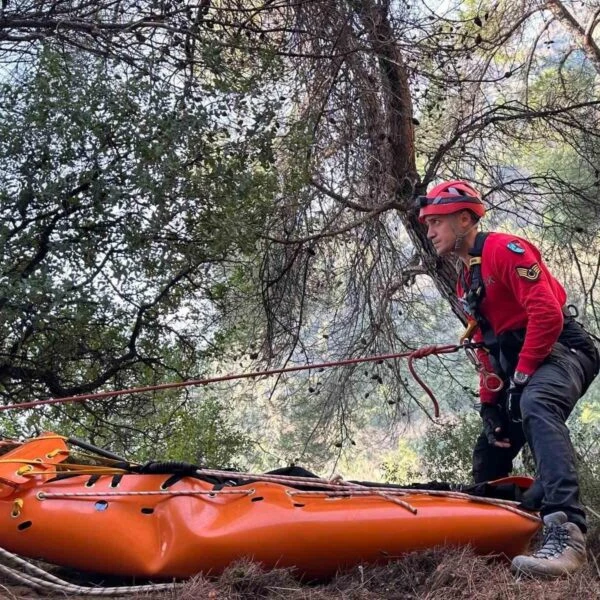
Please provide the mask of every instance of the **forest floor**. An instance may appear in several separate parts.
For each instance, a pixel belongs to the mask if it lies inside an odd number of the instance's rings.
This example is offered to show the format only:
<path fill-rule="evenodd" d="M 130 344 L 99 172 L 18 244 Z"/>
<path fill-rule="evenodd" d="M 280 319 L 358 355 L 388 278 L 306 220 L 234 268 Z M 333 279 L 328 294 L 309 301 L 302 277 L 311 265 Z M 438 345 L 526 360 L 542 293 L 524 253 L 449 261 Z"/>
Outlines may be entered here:
<path fill-rule="evenodd" d="M 508 561 L 502 559 L 476 556 L 468 549 L 438 549 L 410 554 L 384 565 L 358 567 L 323 583 L 303 583 L 288 569 L 263 570 L 259 565 L 244 560 L 230 566 L 219 578 L 208 578 L 200 575 L 189 580 L 173 591 L 140 594 L 136 593 L 117 597 L 135 600 L 384 600 L 455 600 L 462 599 L 485 600 L 600 600 L 600 529 L 595 528 L 588 536 L 588 564 L 582 571 L 570 577 L 556 580 L 517 579 L 510 573 Z M 0 598 L 9 598 L 13 600 L 69 598 L 75 600 L 91 597 L 77 594 L 47 593 L 3 581 L 0 585 Z"/>

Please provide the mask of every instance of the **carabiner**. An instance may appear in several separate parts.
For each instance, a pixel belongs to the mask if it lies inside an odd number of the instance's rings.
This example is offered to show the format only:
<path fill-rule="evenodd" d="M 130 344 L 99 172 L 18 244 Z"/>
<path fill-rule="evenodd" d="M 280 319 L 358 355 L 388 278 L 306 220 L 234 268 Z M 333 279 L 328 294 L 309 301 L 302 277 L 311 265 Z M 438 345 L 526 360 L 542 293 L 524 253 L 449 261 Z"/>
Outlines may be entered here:
<path fill-rule="evenodd" d="M 498 392 L 502 390 L 504 386 L 502 378 L 495 373 L 487 371 L 477 355 L 475 350 L 471 347 L 466 345 L 468 341 L 463 342 L 463 347 L 468 358 L 482 378 L 483 386 L 485 389 L 491 392 Z"/>
<path fill-rule="evenodd" d="M 497 392 L 501 391 L 504 387 L 504 382 L 500 376 L 495 373 L 491 373 L 486 370 L 482 367 L 480 373 L 483 379 L 483 384 L 486 390 L 493 392 Z M 494 383 L 490 383 L 493 381 Z"/>
<path fill-rule="evenodd" d="M 469 343 L 475 330 L 478 326 L 478 321 L 469 319 L 467 326 L 465 330 L 459 338 L 459 342 L 462 344 Z"/>
<path fill-rule="evenodd" d="M 479 371 L 483 366 L 481 362 L 477 356 L 475 351 L 473 348 L 466 345 L 469 342 L 463 342 L 463 347 L 465 351 L 467 357 L 474 367 Z"/>

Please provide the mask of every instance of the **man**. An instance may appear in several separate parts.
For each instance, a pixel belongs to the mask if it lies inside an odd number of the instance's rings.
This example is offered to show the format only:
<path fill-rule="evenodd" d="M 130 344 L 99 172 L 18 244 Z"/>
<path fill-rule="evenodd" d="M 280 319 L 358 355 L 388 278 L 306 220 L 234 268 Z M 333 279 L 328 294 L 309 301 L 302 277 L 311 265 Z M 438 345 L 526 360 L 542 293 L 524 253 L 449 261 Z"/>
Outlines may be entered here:
<path fill-rule="evenodd" d="M 544 538 L 541 548 L 531 556 L 517 556 L 511 561 L 514 572 L 554 577 L 574 572 L 584 565 L 586 560 L 585 543 L 586 523 L 585 514 L 580 503 L 574 451 L 565 421 L 598 372 L 600 361 L 598 353 L 590 337 L 566 310 L 566 292 L 549 271 L 536 248 L 526 240 L 508 234 L 478 232 L 479 219 L 485 215 L 485 207 L 478 192 L 466 181 L 448 181 L 437 185 L 419 200 L 419 220 L 427 226 L 427 235 L 440 256 L 454 253 L 462 260 L 456 292 L 463 303 L 473 341 L 484 342 L 486 349 L 477 350 L 485 370 L 498 374 L 505 381 L 502 391 L 491 391 L 482 376 L 480 395 L 483 430 L 476 443 L 473 455 L 473 475 L 476 483 L 508 476 L 512 469 L 512 462 L 526 441 L 531 448 L 537 471 L 537 480 L 531 495 L 538 496 L 544 523 Z"/>

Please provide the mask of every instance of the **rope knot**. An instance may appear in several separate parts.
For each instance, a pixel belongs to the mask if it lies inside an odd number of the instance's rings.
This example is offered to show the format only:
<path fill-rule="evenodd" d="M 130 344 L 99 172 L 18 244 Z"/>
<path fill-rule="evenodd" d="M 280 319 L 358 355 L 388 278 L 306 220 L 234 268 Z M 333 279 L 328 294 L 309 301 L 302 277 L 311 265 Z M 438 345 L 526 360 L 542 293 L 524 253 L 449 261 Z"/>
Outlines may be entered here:
<path fill-rule="evenodd" d="M 435 354 L 439 351 L 439 346 L 435 345 L 429 345 L 417 349 L 411 353 L 411 358 L 423 358 Z"/>

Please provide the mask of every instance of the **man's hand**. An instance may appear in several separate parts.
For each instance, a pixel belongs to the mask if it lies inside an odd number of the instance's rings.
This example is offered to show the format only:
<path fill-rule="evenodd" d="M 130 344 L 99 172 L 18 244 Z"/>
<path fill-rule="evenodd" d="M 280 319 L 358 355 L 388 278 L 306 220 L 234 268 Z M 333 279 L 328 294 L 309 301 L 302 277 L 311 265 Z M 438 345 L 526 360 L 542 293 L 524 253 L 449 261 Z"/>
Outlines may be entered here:
<path fill-rule="evenodd" d="M 501 448 L 508 448 L 511 446 L 509 438 L 507 437 L 506 420 L 502 410 L 496 404 L 483 403 L 480 408 L 480 412 L 483 423 L 483 429 L 489 444 Z"/>

